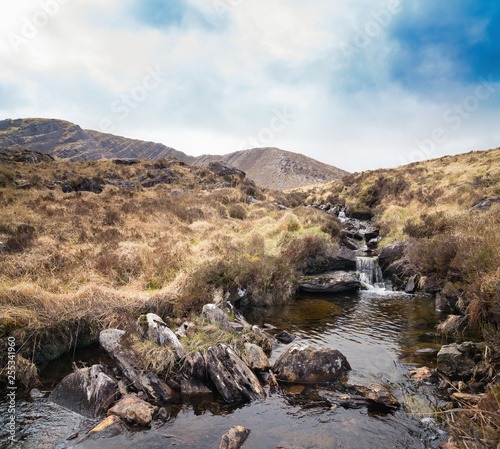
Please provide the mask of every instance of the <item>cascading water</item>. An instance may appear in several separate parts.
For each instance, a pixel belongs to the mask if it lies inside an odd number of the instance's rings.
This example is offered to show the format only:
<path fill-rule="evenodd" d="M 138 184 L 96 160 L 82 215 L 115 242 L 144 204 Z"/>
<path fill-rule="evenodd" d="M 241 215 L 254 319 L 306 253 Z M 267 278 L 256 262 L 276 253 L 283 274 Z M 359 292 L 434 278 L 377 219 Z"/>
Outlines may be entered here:
<path fill-rule="evenodd" d="M 360 280 L 365 287 L 370 290 L 376 288 L 380 289 L 384 289 L 385 285 L 382 272 L 378 262 L 378 257 L 374 257 L 358 256 L 356 260 L 356 270 L 358 273 Z"/>

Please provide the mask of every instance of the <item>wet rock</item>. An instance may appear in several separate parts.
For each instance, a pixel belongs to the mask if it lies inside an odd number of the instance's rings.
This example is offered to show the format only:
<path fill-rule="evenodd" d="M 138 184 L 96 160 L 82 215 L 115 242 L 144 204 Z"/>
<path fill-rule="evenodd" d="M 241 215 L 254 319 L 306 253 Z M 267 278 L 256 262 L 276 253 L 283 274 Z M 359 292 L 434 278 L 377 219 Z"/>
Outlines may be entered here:
<path fill-rule="evenodd" d="M 177 356 L 179 358 L 183 357 L 184 353 L 183 347 L 175 334 L 158 315 L 151 313 L 139 316 L 137 323 L 137 329 L 140 336 L 151 340 L 161 346 L 167 346 L 173 350 Z"/>
<path fill-rule="evenodd" d="M 458 300 L 457 298 L 449 297 L 443 294 L 438 292 L 436 295 L 435 300 L 435 306 L 437 311 L 444 312 L 449 312 L 453 311 L 456 307 L 456 305 Z"/>
<path fill-rule="evenodd" d="M 378 229 L 370 228 L 365 231 L 364 234 L 365 239 L 367 242 L 371 240 L 376 239 L 379 237 L 380 232 Z"/>
<path fill-rule="evenodd" d="M 411 276 L 407 283 L 405 289 L 405 293 L 413 293 L 416 289 L 417 275 Z"/>
<path fill-rule="evenodd" d="M 199 380 L 194 378 L 186 380 L 181 383 L 181 392 L 183 396 L 209 395 L 213 392 Z"/>
<path fill-rule="evenodd" d="M 392 396 L 387 388 L 381 385 L 372 383 L 368 386 L 353 386 L 352 388 L 358 393 L 375 404 L 381 406 L 388 408 L 396 408 L 400 406 L 399 402 Z"/>
<path fill-rule="evenodd" d="M 188 377 L 200 380 L 204 380 L 206 377 L 206 373 L 205 360 L 203 356 L 200 352 L 194 352 L 186 355 L 185 360 L 185 372 Z"/>
<path fill-rule="evenodd" d="M 405 374 L 410 378 L 412 382 L 417 383 L 426 383 L 428 384 L 437 381 L 438 377 L 436 372 L 427 367 L 422 367 L 415 370 L 410 370 Z"/>
<path fill-rule="evenodd" d="M 487 360 L 485 360 L 486 346 L 484 343 L 465 342 L 459 345 L 456 343 L 442 346 L 437 356 L 437 367 L 439 371 L 452 379 L 463 379 L 467 380 L 476 374 L 486 374 L 489 368 Z"/>
<path fill-rule="evenodd" d="M 276 361 L 273 371 L 278 380 L 297 383 L 311 383 L 332 382 L 337 380 L 343 374 L 351 369 L 350 365 L 344 355 L 340 352 L 332 348 L 315 349 L 308 346 L 299 346 L 295 345 L 287 349 Z"/>
<path fill-rule="evenodd" d="M 144 401 L 133 395 L 128 395 L 123 398 L 108 411 L 108 415 L 115 415 L 121 418 L 126 422 L 130 424 L 136 424 L 142 426 L 150 426 L 154 414 L 158 408 Z"/>
<path fill-rule="evenodd" d="M 119 392 L 117 381 L 107 374 L 104 367 L 100 365 L 95 365 L 90 368 L 79 369 L 65 377 L 49 396 L 49 400 L 61 406 L 87 417 L 94 418 L 99 416 L 106 412 L 110 406 L 114 403 L 118 396 Z"/>
<path fill-rule="evenodd" d="M 123 344 L 123 340 L 126 335 L 125 331 L 114 329 L 109 329 L 101 331 L 99 338 L 100 344 L 116 363 L 119 370 L 132 386 L 138 391 L 142 391 L 152 400 L 158 402 L 165 402 L 169 400 L 172 394 L 171 388 L 153 373 L 143 373 L 134 353 Z"/>
<path fill-rule="evenodd" d="M 286 344 L 292 343 L 295 339 L 295 336 L 291 334 L 286 331 L 283 331 L 279 333 L 274 337 L 281 343 Z"/>
<path fill-rule="evenodd" d="M 226 402 L 237 402 L 249 400 L 265 399 L 265 393 L 256 376 L 250 369 L 230 348 L 222 344 L 220 344 L 207 350 L 206 355 L 207 371 L 210 378 L 216 387 L 219 393 Z"/>
<path fill-rule="evenodd" d="M 202 313 L 202 318 L 207 319 L 214 324 L 218 324 L 221 330 L 229 331 L 230 329 L 229 320 L 226 314 L 218 307 L 214 304 L 207 304 L 203 306 Z"/>
<path fill-rule="evenodd" d="M 371 250 L 375 250 L 378 246 L 382 239 L 379 237 L 371 239 L 368 241 L 367 242 L 367 248 Z"/>
<path fill-rule="evenodd" d="M 359 250 L 362 246 L 355 240 L 346 236 L 345 236 L 341 238 L 340 243 L 343 246 L 350 250 Z"/>
<path fill-rule="evenodd" d="M 230 175 L 236 175 L 242 177 L 246 177 L 246 173 L 222 161 L 217 162 L 211 162 L 208 167 L 209 170 L 216 174 L 221 176 Z"/>
<path fill-rule="evenodd" d="M 244 427 L 238 426 L 233 426 L 222 438 L 219 449 L 240 449 L 250 434 L 250 430 Z"/>
<path fill-rule="evenodd" d="M 408 244 L 405 242 L 400 242 L 383 247 L 380 251 L 379 258 L 379 263 L 383 271 L 387 270 L 388 267 L 395 262 L 400 260 L 403 258 Z"/>
<path fill-rule="evenodd" d="M 361 281 L 353 274 L 341 271 L 337 271 L 335 272 L 328 272 L 313 276 L 306 276 L 301 279 L 299 283 L 299 289 L 306 292 L 321 293 L 333 293 L 349 291 L 358 291 L 361 287 Z"/>
<path fill-rule="evenodd" d="M 90 431 L 85 437 L 80 440 L 80 442 L 99 439 L 110 438 L 114 437 L 119 435 L 128 434 L 128 428 L 118 415 L 109 416 Z"/>
<path fill-rule="evenodd" d="M 119 165 L 130 165 L 139 164 L 140 162 L 140 160 L 135 158 L 114 158 L 116 159 L 112 159 L 112 163 Z"/>
<path fill-rule="evenodd" d="M 247 365 L 255 372 L 268 371 L 271 367 L 269 360 L 265 354 L 261 347 L 251 343 L 245 343 L 246 354 L 244 358 Z"/>

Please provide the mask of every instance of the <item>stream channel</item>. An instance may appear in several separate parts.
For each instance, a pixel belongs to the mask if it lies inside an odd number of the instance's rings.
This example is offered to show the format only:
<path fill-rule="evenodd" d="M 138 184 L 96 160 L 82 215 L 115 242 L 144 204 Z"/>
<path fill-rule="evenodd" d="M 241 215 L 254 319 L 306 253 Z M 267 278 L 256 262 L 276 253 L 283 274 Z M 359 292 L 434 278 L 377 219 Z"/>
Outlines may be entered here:
<path fill-rule="evenodd" d="M 329 399 L 328 392 L 342 390 L 340 385 L 282 385 L 274 392 L 266 385 L 267 400 L 232 407 L 217 400 L 171 405 L 168 422 L 155 421 L 151 429 L 75 445 L 85 433 L 81 429 L 89 429 L 97 423 L 65 410 L 43 399 L 17 397 L 17 443 L 6 445 L 5 422 L 1 422 L 0 447 L 33 448 L 66 447 L 110 449 L 140 448 L 147 449 L 173 448 L 198 449 L 218 448 L 222 436 L 234 424 L 252 429 L 243 449 L 272 449 L 276 447 L 309 449 L 356 448 L 435 448 L 448 438 L 432 413 L 440 402 L 425 386 L 417 389 L 405 375 L 408 370 L 424 366 L 435 367 L 436 354 L 441 345 L 453 341 L 435 335 L 436 324 L 446 316 L 435 311 L 434 302 L 429 297 L 391 292 L 373 285 L 367 290 L 352 294 L 300 295 L 286 305 L 248 311 L 245 316 L 250 323 L 262 326 L 266 323 L 288 331 L 297 337 L 292 344 L 307 344 L 317 347 L 331 346 L 341 351 L 351 364 L 352 370 L 343 380 L 350 384 L 367 385 L 373 382 L 387 386 L 403 406 L 394 411 L 384 412 L 368 407 L 350 408 L 336 404 Z M 44 385 L 41 389 L 50 390 L 72 369 L 72 353 L 53 363 L 42 373 Z M 75 361 L 83 361 L 87 364 L 108 363 L 108 358 L 96 347 L 76 352 Z M 280 344 L 273 352 L 272 362 L 289 346 Z M 7 405 L 4 398 L 0 405 L 0 420 L 4 420 Z M 80 436 L 67 442 L 66 437 L 80 429 Z M 371 281 L 376 284 L 376 273 L 368 273 Z"/>

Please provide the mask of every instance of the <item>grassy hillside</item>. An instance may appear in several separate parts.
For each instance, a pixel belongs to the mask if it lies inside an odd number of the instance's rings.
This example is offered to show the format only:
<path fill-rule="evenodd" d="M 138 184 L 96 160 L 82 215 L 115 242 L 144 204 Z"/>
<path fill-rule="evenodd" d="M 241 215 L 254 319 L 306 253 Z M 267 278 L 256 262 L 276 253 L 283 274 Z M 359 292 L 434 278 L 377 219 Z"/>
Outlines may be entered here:
<path fill-rule="evenodd" d="M 476 152 L 415 163 L 393 169 L 356 173 L 337 181 L 307 190 L 308 202 L 340 204 L 353 214 L 373 216 L 373 220 L 380 228 L 384 237 L 382 245 L 408 239 L 411 243 L 407 254 L 416 270 L 422 274 L 421 286 L 428 292 L 440 291 L 447 295 L 457 297 L 462 310 L 471 324 L 481 327 L 488 333 L 500 331 L 500 233 L 500 203 L 496 197 L 500 196 L 500 148 L 488 151 Z M 493 197 L 490 203 L 481 208 L 481 201 Z"/>
<path fill-rule="evenodd" d="M 299 208 L 292 212 L 281 208 L 300 206 L 292 196 L 283 197 L 280 193 L 261 190 L 248 180 L 233 176 L 220 177 L 205 169 L 192 167 L 171 158 L 151 164 L 146 162 L 135 165 L 115 165 L 110 161 L 67 162 L 57 161 L 34 164 L 19 162 L 0 163 L 0 241 L 4 243 L 4 250 L 0 252 L 0 337 L 15 336 L 25 358 L 46 359 L 52 359 L 75 344 L 96 336 L 100 329 L 111 326 L 130 328 L 140 312 L 149 311 L 180 319 L 199 309 L 203 304 L 228 298 L 235 299 L 244 291 L 248 302 L 255 304 L 284 302 L 290 297 L 298 271 L 312 251 L 336 248 L 332 236 L 340 229 L 335 218 L 321 211 Z M 169 181 L 146 189 L 136 179 L 155 179 L 159 173 L 170 173 Z M 100 194 L 83 191 L 63 192 L 60 186 L 78 188 L 105 185 Z M 121 188 L 104 182 L 134 182 L 132 188 Z"/>

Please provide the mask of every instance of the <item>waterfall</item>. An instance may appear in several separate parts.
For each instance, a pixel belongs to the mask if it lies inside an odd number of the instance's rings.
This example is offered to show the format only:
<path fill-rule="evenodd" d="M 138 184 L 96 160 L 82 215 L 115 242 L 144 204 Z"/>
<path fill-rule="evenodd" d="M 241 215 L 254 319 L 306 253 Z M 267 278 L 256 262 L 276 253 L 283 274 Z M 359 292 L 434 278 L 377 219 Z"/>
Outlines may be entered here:
<path fill-rule="evenodd" d="M 379 288 L 385 288 L 385 285 L 381 269 L 378 262 L 378 257 L 364 257 L 358 256 L 356 260 L 356 269 L 358 273 L 360 280 L 364 286 L 368 289 Z"/>

